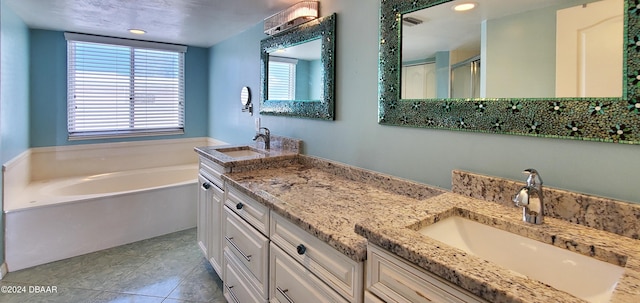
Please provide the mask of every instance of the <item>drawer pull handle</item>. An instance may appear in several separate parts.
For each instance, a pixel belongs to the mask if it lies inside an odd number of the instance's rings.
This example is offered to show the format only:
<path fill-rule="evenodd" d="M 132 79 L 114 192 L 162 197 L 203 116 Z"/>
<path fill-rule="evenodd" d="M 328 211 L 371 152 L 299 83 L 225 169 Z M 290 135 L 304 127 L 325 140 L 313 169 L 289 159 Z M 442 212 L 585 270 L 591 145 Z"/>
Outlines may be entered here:
<path fill-rule="evenodd" d="M 305 254 L 306 250 L 306 247 L 302 244 L 301 244 L 296 247 L 297 251 L 298 254 L 301 255 Z"/>
<path fill-rule="evenodd" d="M 232 298 L 234 302 L 239 303 L 241 303 L 240 302 L 235 294 L 232 290 L 232 288 L 235 286 L 230 286 L 226 284 L 225 283 L 225 287 Z"/>
<path fill-rule="evenodd" d="M 249 263 L 250 261 L 251 255 L 246 255 L 237 245 L 233 240 L 233 237 L 229 237 L 225 236 L 225 239 L 241 254 Z"/>
<path fill-rule="evenodd" d="M 239 203 L 236 205 L 236 209 L 241 210 L 243 207 L 244 206 L 243 203 L 239 202 L 241 203 Z"/>
<path fill-rule="evenodd" d="M 290 303 L 294 303 L 294 301 L 285 293 L 288 292 L 288 289 L 282 290 L 278 285 L 276 288 L 279 293 L 283 296 L 284 296 L 286 300 Z"/>
<path fill-rule="evenodd" d="M 211 184 L 205 182 L 205 183 L 202 184 L 202 187 L 206 190 L 208 190 L 211 186 Z"/>

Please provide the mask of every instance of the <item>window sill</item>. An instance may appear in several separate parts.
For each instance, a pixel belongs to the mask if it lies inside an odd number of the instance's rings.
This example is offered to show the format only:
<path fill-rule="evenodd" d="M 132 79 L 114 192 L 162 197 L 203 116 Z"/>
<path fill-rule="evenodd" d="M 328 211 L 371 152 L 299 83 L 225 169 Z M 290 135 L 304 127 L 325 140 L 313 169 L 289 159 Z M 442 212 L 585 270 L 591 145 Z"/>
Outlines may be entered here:
<path fill-rule="evenodd" d="M 112 132 L 114 131 L 104 132 L 91 132 L 73 133 L 69 133 L 68 137 L 68 141 L 90 140 L 99 139 L 125 138 L 140 137 L 156 136 L 173 135 L 180 135 L 184 134 L 184 129 L 173 129 L 171 130 L 161 130 L 139 131 L 120 131 Z"/>

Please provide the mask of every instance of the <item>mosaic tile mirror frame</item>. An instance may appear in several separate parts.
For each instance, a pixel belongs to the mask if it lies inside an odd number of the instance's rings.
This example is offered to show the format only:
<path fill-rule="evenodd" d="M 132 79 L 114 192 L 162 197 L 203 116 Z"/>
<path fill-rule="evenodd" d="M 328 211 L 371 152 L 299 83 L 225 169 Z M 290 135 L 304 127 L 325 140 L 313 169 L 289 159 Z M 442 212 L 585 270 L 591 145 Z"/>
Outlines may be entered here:
<path fill-rule="evenodd" d="M 268 115 L 287 116 L 327 120 L 334 120 L 335 96 L 335 50 L 336 28 L 336 13 L 305 23 L 293 29 L 266 38 L 261 41 L 261 90 L 260 113 Z M 317 39 L 321 39 L 320 62 L 322 69 L 320 77 L 321 89 L 321 96 L 319 100 L 279 100 L 269 99 L 268 92 L 268 74 L 269 54 L 281 49 L 297 46 Z"/>
<path fill-rule="evenodd" d="M 622 65 L 622 97 L 581 98 L 577 97 L 551 98 L 464 98 L 401 99 L 401 89 L 403 15 L 451 1 L 444 0 L 381 0 L 379 55 L 379 64 L 378 123 L 385 125 L 402 126 L 543 137 L 634 144 L 640 144 L 640 23 L 640 0 L 624 0 L 624 25 Z"/>

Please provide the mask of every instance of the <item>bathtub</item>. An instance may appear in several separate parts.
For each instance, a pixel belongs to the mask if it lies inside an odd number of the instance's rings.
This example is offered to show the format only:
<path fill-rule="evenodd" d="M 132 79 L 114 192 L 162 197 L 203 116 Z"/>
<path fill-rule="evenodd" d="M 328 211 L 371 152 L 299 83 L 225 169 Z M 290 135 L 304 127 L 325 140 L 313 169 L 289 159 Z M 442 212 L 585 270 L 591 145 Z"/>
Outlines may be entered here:
<path fill-rule="evenodd" d="M 13 271 L 141 240 L 177 231 L 196 227 L 197 178 L 198 168 L 197 164 L 189 164 L 154 168 L 133 170 L 79 177 L 70 177 L 31 182 L 18 194 L 5 201 L 5 261 L 9 271 Z"/>

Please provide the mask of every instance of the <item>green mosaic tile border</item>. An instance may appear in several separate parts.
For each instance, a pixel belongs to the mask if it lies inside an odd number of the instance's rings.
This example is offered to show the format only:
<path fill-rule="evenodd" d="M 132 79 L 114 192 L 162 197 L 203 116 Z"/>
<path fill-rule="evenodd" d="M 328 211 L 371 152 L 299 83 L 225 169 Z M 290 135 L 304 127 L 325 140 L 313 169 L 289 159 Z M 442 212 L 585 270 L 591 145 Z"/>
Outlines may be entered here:
<path fill-rule="evenodd" d="M 267 115 L 286 116 L 328 120 L 334 120 L 335 96 L 335 54 L 336 32 L 336 14 L 334 14 L 305 23 L 293 29 L 266 38 L 261 41 L 261 90 L 260 113 Z M 324 83 L 322 100 L 267 100 L 268 70 L 268 53 L 276 50 L 301 44 L 315 39 L 322 39 L 321 46 L 321 63 L 323 67 L 323 79 Z"/>
<path fill-rule="evenodd" d="M 379 107 L 378 120 L 380 124 L 389 125 L 507 134 L 633 144 L 640 144 L 640 24 L 640 0 L 625 0 L 625 35 L 626 47 L 624 57 L 623 78 L 624 92 L 622 98 L 550 98 L 446 99 L 400 100 L 400 92 L 401 14 L 448 2 L 448 0 L 381 0 L 380 27 L 379 94 Z"/>

